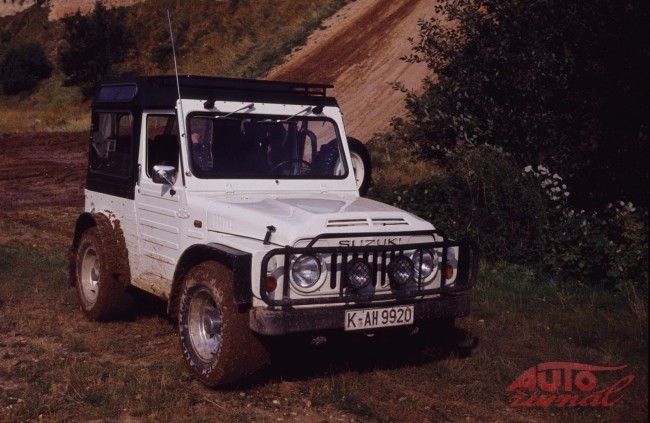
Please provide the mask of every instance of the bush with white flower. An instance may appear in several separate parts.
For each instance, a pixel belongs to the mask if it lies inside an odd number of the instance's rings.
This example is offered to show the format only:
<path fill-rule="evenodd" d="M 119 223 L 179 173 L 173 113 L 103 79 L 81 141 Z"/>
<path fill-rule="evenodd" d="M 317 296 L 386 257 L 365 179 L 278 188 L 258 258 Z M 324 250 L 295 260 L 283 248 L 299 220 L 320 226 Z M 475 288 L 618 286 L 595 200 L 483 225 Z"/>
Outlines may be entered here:
<path fill-rule="evenodd" d="M 562 177 L 542 165 L 524 167 L 523 174 L 531 176 L 537 183 L 548 202 L 549 220 L 549 243 L 551 254 L 545 255 L 545 260 L 558 280 L 572 279 L 582 283 L 598 284 L 617 288 L 625 284 L 644 285 L 648 280 L 648 246 L 647 242 L 648 216 L 647 211 L 638 210 L 632 202 L 619 201 L 615 204 L 610 203 L 602 210 L 594 210 L 588 213 L 584 210 L 575 210 L 569 202 L 570 192 Z"/>

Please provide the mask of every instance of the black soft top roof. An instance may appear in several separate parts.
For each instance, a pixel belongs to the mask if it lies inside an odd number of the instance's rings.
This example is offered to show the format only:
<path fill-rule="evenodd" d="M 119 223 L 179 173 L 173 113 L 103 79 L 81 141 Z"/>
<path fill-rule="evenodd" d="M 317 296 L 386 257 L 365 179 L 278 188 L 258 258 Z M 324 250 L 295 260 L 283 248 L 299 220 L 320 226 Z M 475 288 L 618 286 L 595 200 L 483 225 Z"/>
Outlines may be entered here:
<path fill-rule="evenodd" d="M 338 106 L 335 98 L 327 96 L 326 90 L 334 85 L 274 81 L 183 75 L 178 77 L 182 99 L 257 102 L 322 106 Z M 102 80 L 99 85 L 95 95 L 93 106 L 99 108 L 162 108 L 166 109 L 174 107 L 178 98 L 176 75 L 164 75 L 162 76 L 136 76 Z"/>

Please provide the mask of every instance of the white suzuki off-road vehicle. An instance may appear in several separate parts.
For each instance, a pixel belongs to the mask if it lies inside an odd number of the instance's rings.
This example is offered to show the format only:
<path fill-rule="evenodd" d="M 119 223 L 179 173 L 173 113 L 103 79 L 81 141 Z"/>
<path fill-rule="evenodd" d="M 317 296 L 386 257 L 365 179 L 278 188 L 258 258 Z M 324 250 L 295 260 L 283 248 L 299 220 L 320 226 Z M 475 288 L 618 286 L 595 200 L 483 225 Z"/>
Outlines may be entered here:
<path fill-rule="evenodd" d="M 83 313 L 92 320 L 107 320 L 119 313 L 130 285 L 166 299 L 170 315 L 177 321 L 182 352 L 192 372 L 207 386 L 228 385 L 258 369 L 269 359 L 265 347 L 267 338 L 296 333 L 320 334 L 325 331 L 375 331 L 396 326 L 413 326 L 425 322 L 446 321 L 470 313 L 467 291 L 476 281 L 477 253 L 473 243 L 446 240 L 429 223 L 405 211 L 359 196 L 368 187 L 370 160 L 362 144 L 346 136 L 337 100 L 325 94 L 330 85 L 185 76 L 125 77 L 101 83 L 94 98 L 85 195 L 85 209 L 76 222 L 70 262 L 70 282 L 76 286 Z"/>

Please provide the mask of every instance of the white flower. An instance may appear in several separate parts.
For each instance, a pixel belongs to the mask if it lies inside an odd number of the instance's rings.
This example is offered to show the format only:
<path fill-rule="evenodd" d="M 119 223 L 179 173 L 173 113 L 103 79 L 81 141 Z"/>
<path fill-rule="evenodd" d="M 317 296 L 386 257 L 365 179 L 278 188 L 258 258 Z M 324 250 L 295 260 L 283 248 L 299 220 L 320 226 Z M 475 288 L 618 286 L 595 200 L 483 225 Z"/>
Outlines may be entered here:
<path fill-rule="evenodd" d="M 532 171 L 532 167 L 533 166 L 529 165 L 525 167 L 524 170 L 527 174 L 528 173 Z"/>

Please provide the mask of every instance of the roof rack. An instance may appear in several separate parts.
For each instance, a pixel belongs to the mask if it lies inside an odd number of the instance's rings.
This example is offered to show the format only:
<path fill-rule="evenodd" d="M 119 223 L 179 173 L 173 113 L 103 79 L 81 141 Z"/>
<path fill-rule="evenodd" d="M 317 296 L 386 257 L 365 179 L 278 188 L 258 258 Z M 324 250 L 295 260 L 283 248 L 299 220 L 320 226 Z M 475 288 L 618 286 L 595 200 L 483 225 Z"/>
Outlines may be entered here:
<path fill-rule="evenodd" d="M 178 76 L 182 99 L 227 100 L 277 102 L 295 104 L 336 105 L 335 99 L 327 96 L 327 89 L 334 86 L 330 84 L 323 84 L 262 80 L 185 75 Z M 95 97 L 95 103 L 103 105 L 109 103 L 145 107 L 169 107 L 174 105 L 178 96 L 176 88 L 176 78 L 173 74 L 159 76 L 144 76 L 126 77 L 101 81 Z"/>

